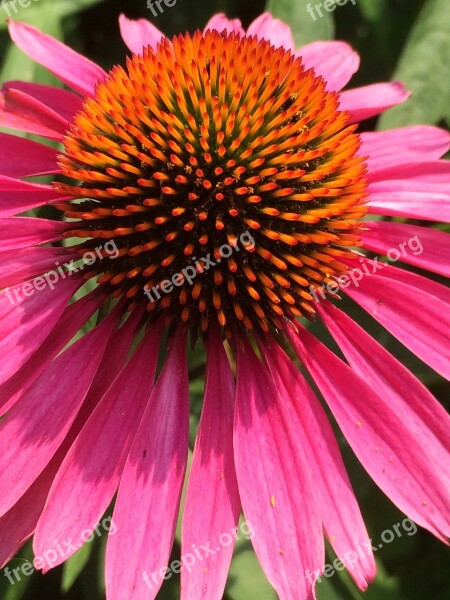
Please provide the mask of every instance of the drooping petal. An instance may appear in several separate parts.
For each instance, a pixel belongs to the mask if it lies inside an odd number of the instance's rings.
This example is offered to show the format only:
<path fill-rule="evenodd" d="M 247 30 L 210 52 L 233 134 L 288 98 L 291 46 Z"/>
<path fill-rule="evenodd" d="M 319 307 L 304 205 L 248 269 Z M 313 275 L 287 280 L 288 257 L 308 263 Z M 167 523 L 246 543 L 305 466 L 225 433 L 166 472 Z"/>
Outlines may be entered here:
<path fill-rule="evenodd" d="M 44 555 L 50 550 L 56 553 L 55 540 L 71 539 L 77 547 L 83 543 L 82 533 L 87 530 L 93 531 L 95 527 L 111 502 L 119 484 L 120 477 L 152 388 L 157 364 L 161 331 L 160 327 L 151 329 L 130 360 L 122 369 L 94 410 L 63 462 L 50 491 L 46 508 L 39 521 L 34 540 L 34 550 L 36 555 Z M 69 551 L 63 556 L 59 556 L 50 567 L 56 566 L 70 557 L 73 551 Z"/>
<path fill-rule="evenodd" d="M 219 600 L 223 597 L 225 585 L 233 551 L 233 544 L 221 545 L 221 535 L 231 533 L 238 524 L 240 512 L 240 502 L 234 464 L 233 449 L 234 378 L 221 340 L 217 331 L 211 331 L 207 352 L 207 366 L 204 401 L 193 457 L 186 497 L 183 519 L 182 542 L 182 556 L 192 551 L 192 549 L 206 543 L 210 544 L 214 554 L 208 555 L 204 560 L 181 572 L 181 599 L 198 598 L 204 600 Z"/>
<path fill-rule="evenodd" d="M 239 19 L 228 19 L 224 13 L 217 13 L 209 20 L 204 29 L 204 32 L 211 30 L 217 30 L 219 33 L 223 31 L 232 32 L 239 33 L 237 34 L 245 35 L 245 32 Z"/>
<path fill-rule="evenodd" d="M 45 145 L 26 139 L 4 133 L 0 133 L 0 174 L 10 177 L 15 178 L 57 173 L 59 170 L 57 163 L 57 151 Z"/>
<path fill-rule="evenodd" d="M 374 84 L 344 91 L 340 97 L 340 110 L 344 110 L 351 113 L 350 123 L 358 122 L 377 115 L 393 107 L 406 101 L 410 95 L 401 82 L 394 82 Z"/>
<path fill-rule="evenodd" d="M 31 387 L 0 421 L 0 488 L 2 492 L 0 499 L 0 515 L 5 514 L 28 489 L 48 464 L 63 441 L 83 403 L 104 353 L 115 323 L 115 319 L 107 318 L 97 327 L 81 338 L 56 358 Z"/>
<path fill-rule="evenodd" d="M 67 90 L 58 88 L 52 86 L 41 84 L 14 80 L 3 83 L 3 89 L 7 90 L 14 89 L 24 93 L 46 106 L 53 111 L 63 119 L 68 122 L 72 121 L 75 114 L 82 108 L 83 98 Z"/>
<path fill-rule="evenodd" d="M 392 166 L 394 164 L 401 164 L 425 159 L 429 160 L 440 159 L 450 148 L 450 134 L 445 130 L 430 126 L 411 126 L 385 131 L 361 133 L 361 145 L 360 154 L 367 157 L 367 163 L 370 171 Z"/>
<path fill-rule="evenodd" d="M 18 371 L 0 386 L 0 417 L 4 414 L 24 393 L 40 375 L 55 357 L 70 341 L 100 306 L 101 300 L 93 293 L 69 305 L 58 319 L 51 333 Z"/>
<path fill-rule="evenodd" d="M 45 244 L 61 238 L 63 233 L 67 228 L 67 224 L 63 222 L 44 219 L 42 218 L 20 217 L 14 217 L 0 219 L 0 246 L 3 251 L 24 248 L 41 244 Z"/>
<path fill-rule="evenodd" d="M 43 290 L 28 297 L 21 295 L 18 301 L 7 292 L 0 294 L 0 354 L 2 358 L 0 366 L 0 383 L 4 382 L 20 368 L 42 343 L 51 331 L 57 322 L 69 300 L 82 283 L 79 279 L 72 278 L 57 282 L 53 287 L 48 286 Z"/>
<path fill-rule="evenodd" d="M 326 89 L 329 91 L 339 91 L 349 82 L 354 73 L 358 70 L 359 64 L 359 56 L 347 43 L 338 41 L 317 41 L 304 46 L 297 50 L 296 55 L 301 57 L 303 63 L 307 69 L 313 68 L 316 74 L 323 77 L 326 83 Z"/>
<path fill-rule="evenodd" d="M 445 490 L 442 481 L 437 478 L 433 464 L 428 459 L 408 425 L 388 402 L 383 401 L 370 385 L 303 327 L 297 334 L 289 325 L 285 330 L 294 349 L 307 368 L 326 400 L 347 440 L 365 469 L 384 492 L 401 510 L 417 523 L 444 541 L 450 533 L 449 489 Z"/>
<path fill-rule="evenodd" d="M 390 180 L 382 182 L 373 183 L 369 185 L 369 198 L 368 206 L 370 214 L 375 214 L 404 217 L 442 222 L 450 222 L 450 195 L 449 186 L 445 184 L 439 184 L 409 180 Z"/>
<path fill-rule="evenodd" d="M 401 261 L 445 276 L 450 277 L 450 235 L 442 231 L 414 225 L 382 221 L 378 222 L 367 221 L 364 225 L 366 229 L 360 236 L 364 247 L 376 253 L 385 254 L 391 253 L 392 257 L 395 261 L 399 253 Z"/>
<path fill-rule="evenodd" d="M 364 591 L 374 578 L 376 570 L 372 549 L 360 510 L 349 480 L 334 433 L 323 408 L 304 378 L 280 347 L 266 338 L 260 347 L 279 393 L 290 402 L 290 407 L 298 414 L 299 437 L 302 441 L 314 483 L 314 491 L 319 507 L 321 518 L 328 538 L 336 554 L 346 566 L 360 589 Z M 358 547 L 366 549 L 362 555 L 356 551 Z"/>
<path fill-rule="evenodd" d="M 105 80 L 106 73 L 97 65 L 59 41 L 27 24 L 9 20 L 9 31 L 12 39 L 18 47 L 35 61 L 47 69 L 67 85 L 83 95 L 92 96 L 97 82 Z"/>
<path fill-rule="evenodd" d="M 12 89 L 0 92 L 0 126 L 38 135 L 47 138 L 58 141 L 62 141 L 64 133 L 68 127 L 68 123 L 55 112 L 40 102 L 28 95 L 18 90 Z"/>
<path fill-rule="evenodd" d="M 442 466 L 450 464 L 450 417 L 446 411 L 419 380 L 394 357 L 349 317 L 330 303 L 318 307 L 319 313 L 352 367 L 359 374 L 375 389 L 382 402 L 388 405 L 387 410 L 394 410 L 414 435 L 423 452 L 434 465 L 436 477 L 446 481 L 450 492 L 450 473 Z"/>
<path fill-rule="evenodd" d="M 163 580 L 159 573 L 168 564 L 173 542 L 187 458 L 189 413 L 188 408 L 188 384 L 185 348 L 186 340 L 184 333 L 179 331 L 174 338 L 162 372 L 155 386 L 138 430 L 122 476 L 113 517 L 118 532 L 108 540 L 106 556 L 106 581 L 107 595 L 110 600 L 149 600 L 155 598 Z M 156 570 L 158 574 L 156 580 L 143 578 Z M 127 556 L 127 570 L 122 569 L 123 556 Z"/>
<path fill-rule="evenodd" d="M 424 277 L 396 268 L 391 265 L 384 265 L 382 271 L 374 273 L 376 265 L 373 261 L 360 259 L 360 264 L 365 265 L 369 274 L 362 277 L 357 286 L 351 284 L 344 291 L 360 305 L 418 357 L 444 377 L 450 380 L 450 323 L 446 316 L 450 315 L 450 292 L 447 288 Z"/>
<path fill-rule="evenodd" d="M 0 289 L 18 286 L 19 292 L 26 287 L 18 285 L 31 279 L 36 278 L 27 284 L 32 290 L 39 291 L 45 288 L 47 284 L 45 279 L 36 277 L 52 270 L 56 270 L 61 263 L 70 261 L 79 257 L 75 254 L 62 254 L 61 248 L 49 247 L 33 247 L 13 250 L 0 251 Z M 13 294 L 15 290 L 10 290 L 9 293 Z"/>
<path fill-rule="evenodd" d="M 238 354 L 236 403 L 234 442 L 235 459 L 240 495 L 245 516 L 255 533 L 252 541 L 257 555 L 267 577 L 276 590 L 281 600 L 303 600 L 315 598 L 313 582 L 320 573 L 324 563 L 324 545 L 321 521 L 309 470 L 296 423 L 296 415 L 289 411 L 285 400 L 281 398 L 265 366 L 259 361 L 248 343 L 241 342 Z"/>
<path fill-rule="evenodd" d="M 278 19 L 273 17 L 270 12 L 265 12 L 255 19 L 249 26 L 247 31 L 247 35 L 255 35 L 260 39 L 265 39 L 271 42 L 276 47 L 283 47 L 288 50 L 294 50 L 295 46 L 290 26 Z"/>
<path fill-rule="evenodd" d="M 372 183 L 380 181 L 397 180 L 407 180 L 424 183 L 434 183 L 450 185 L 450 162 L 443 160 L 428 161 L 422 160 L 420 161 L 410 162 L 399 165 L 391 165 L 376 169 L 372 169 L 368 176 L 369 181 Z"/>
<path fill-rule="evenodd" d="M 129 49 L 135 54 L 142 54 L 144 48 L 149 46 L 153 49 L 156 49 L 157 44 L 166 36 L 149 21 L 145 19 L 139 19 L 135 20 L 129 19 L 122 13 L 119 18 L 119 25 L 122 38 Z"/>

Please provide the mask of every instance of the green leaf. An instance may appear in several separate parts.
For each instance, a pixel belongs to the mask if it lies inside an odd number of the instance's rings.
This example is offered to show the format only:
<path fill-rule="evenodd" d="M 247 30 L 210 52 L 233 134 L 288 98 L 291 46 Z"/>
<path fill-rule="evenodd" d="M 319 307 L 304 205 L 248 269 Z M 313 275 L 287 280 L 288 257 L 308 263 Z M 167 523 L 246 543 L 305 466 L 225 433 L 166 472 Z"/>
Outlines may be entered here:
<path fill-rule="evenodd" d="M 450 120 L 450 115 L 448 98 L 450 94 L 450 79 L 448 75 L 448 66 L 450 62 L 450 3 L 446 0 L 428 0 L 420 14 L 410 34 L 393 78 L 403 81 L 413 93 L 412 97 L 405 103 L 389 111 L 380 118 L 379 129 L 385 129 L 421 123 L 426 124 L 435 124 L 446 117 Z"/>
<path fill-rule="evenodd" d="M 31 544 L 27 544 L 16 558 L 12 559 L 8 565 L 9 571 L 6 571 L 6 566 L 1 572 L 2 577 L 0 577 L 0 598 L 3 600 L 21 600 L 25 594 L 33 576 L 26 576 L 22 571 L 18 571 L 16 576 L 12 570 L 22 567 L 24 563 L 30 563 L 33 558 L 33 553 L 31 548 Z M 12 578 L 13 583 L 10 582 Z M 7 575 L 9 572 L 9 578 Z"/>
<path fill-rule="evenodd" d="M 71 557 L 68 561 L 64 563 L 61 587 L 62 591 L 66 593 L 70 590 L 80 574 L 82 572 L 88 561 L 94 546 L 92 543 L 85 543 L 76 554 Z"/>
<path fill-rule="evenodd" d="M 334 21 L 333 14 L 322 9 L 322 14 L 321 18 L 315 11 L 312 16 L 307 10 L 308 5 L 315 6 L 315 1 L 301 0 L 268 0 L 267 9 L 276 17 L 289 24 L 293 33 L 296 47 L 307 44 L 316 40 L 325 40 L 332 39 L 334 35 Z"/>

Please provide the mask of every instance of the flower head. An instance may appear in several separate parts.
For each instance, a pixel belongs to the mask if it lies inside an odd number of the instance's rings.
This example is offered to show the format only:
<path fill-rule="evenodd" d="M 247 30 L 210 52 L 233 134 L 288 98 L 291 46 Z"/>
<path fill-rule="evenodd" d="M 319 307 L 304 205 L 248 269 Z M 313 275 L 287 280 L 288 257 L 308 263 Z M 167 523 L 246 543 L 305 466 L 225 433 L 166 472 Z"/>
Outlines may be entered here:
<path fill-rule="evenodd" d="M 0 306 L 5 360 L 1 367 L 0 478 L 0 562 L 5 563 L 34 532 L 34 550 L 44 571 L 66 560 L 80 546 L 116 496 L 106 560 L 107 600 L 154 598 L 166 576 L 186 469 L 189 429 L 186 339 L 201 337 L 207 351 L 204 403 L 189 476 L 183 518 L 181 574 L 182 599 L 222 598 L 241 508 L 251 529 L 253 545 L 266 574 L 282 600 L 311 598 L 324 566 L 324 533 L 361 590 L 375 576 L 374 566 L 371 545 L 331 427 L 317 397 L 289 355 L 295 353 L 314 380 L 355 453 L 374 480 L 403 512 L 443 540 L 449 539 L 449 478 L 439 467 L 449 459 L 448 416 L 422 383 L 337 306 L 341 288 L 435 371 L 449 377 L 448 325 L 440 317 L 449 313 L 450 295 L 445 287 L 419 275 L 367 257 L 363 249 L 449 276 L 445 255 L 450 246 L 447 234 L 408 223 L 366 220 L 367 213 L 433 220 L 449 217 L 448 163 L 438 160 L 450 146 L 447 133 L 427 126 L 359 135 L 357 123 L 407 99 L 401 84 L 382 84 L 341 92 L 358 66 L 357 56 L 345 43 L 320 41 L 295 51 L 289 27 L 265 13 L 245 32 L 239 23 L 217 14 L 203 31 L 166 38 L 149 23 L 121 18 L 121 32 L 133 55 L 109 73 L 28 25 L 9 23 L 13 41 L 72 88 L 73 92 L 18 82 L 5 83 L 0 102 L 0 124 L 60 142 L 60 150 L 2 133 L 0 141 L 14 150 L 0 166 L 0 208 L 3 249 Z M 323 321 L 345 356 L 344 362 L 301 324 L 306 319 Z M 13 216 L 49 204 L 58 220 Z M 52 185 L 36 184 L 27 178 L 44 174 L 54 176 Z M 69 344 L 94 313 L 98 324 Z M 157 368 L 161 348 L 165 359 L 160 373 Z M 62 553 L 59 541 L 72 540 Z"/>

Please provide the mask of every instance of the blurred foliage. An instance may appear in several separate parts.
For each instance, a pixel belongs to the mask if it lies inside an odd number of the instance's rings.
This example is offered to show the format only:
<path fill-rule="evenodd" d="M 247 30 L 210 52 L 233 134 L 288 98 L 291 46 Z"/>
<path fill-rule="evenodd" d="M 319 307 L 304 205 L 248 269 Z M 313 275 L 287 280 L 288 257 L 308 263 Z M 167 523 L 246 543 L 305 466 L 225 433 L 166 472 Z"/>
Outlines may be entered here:
<path fill-rule="evenodd" d="M 7 3 L 14 19 L 26 21 L 60 39 L 108 69 L 115 63 L 123 63 L 127 50 L 120 38 L 117 20 L 122 11 L 132 18 L 148 18 L 167 35 L 203 27 L 215 12 L 224 12 L 231 17 L 239 17 L 245 26 L 266 8 L 290 24 L 297 45 L 334 37 L 347 41 L 361 53 L 361 69 L 354 77 L 352 86 L 392 79 L 402 79 L 413 92 L 412 100 L 381 117 L 378 126 L 384 128 L 416 123 L 450 124 L 450 0 L 357 0 L 355 5 L 350 1 L 314 21 L 307 12 L 307 6 L 321 4 L 316 0 L 269 0 L 266 7 L 264 0 L 214 0 L 183 0 L 154 19 L 143 0 L 33 0 L 27 8 L 16 7 L 17 12 Z M 318 600 L 344 600 L 365 598 L 371 600 L 446 600 L 450 595 L 450 561 L 446 548 L 423 530 L 415 535 L 398 538 L 377 552 L 378 574 L 375 582 L 363 596 L 345 573 L 338 573 L 318 586 Z M 103 570 L 105 537 L 88 545 L 62 567 L 44 576 L 35 574 L 11 586 L 4 577 L 0 577 L 0 600 L 102 600 L 104 596 Z M 402 521 L 403 517 L 373 484 L 337 431 L 346 463 L 371 536 L 378 542 L 383 531 Z M 263 574 L 249 541 L 237 543 L 225 597 L 229 600 L 275 600 L 276 596 Z M 347 300 L 344 308 L 419 376 L 442 402 L 448 401 L 449 388 L 424 365 L 351 302 Z M 60 86 L 55 78 L 10 44 L 5 27 L 6 10 L 0 3 L 0 39 L 1 65 L 0 80 L 21 79 Z M 198 346 L 191 354 L 192 446 L 201 408 L 204 371 L 204 355 Z M 158 597 L 162 600 L 175 600 L 179 595 L 179 581 L 174 577 L 166 583 Z M 29 543 L 10 564 L 11 569 L 33 556 Z M 180 550 L 176 541 L 171 560 L 178 558 Z M 378 124 L 373 118 L 362 127 L 372 128 Z M 315 328 L 322 339 L 330 340 L 320 328 Z M 334 558 L 330 552 L 327 563 Z"/>

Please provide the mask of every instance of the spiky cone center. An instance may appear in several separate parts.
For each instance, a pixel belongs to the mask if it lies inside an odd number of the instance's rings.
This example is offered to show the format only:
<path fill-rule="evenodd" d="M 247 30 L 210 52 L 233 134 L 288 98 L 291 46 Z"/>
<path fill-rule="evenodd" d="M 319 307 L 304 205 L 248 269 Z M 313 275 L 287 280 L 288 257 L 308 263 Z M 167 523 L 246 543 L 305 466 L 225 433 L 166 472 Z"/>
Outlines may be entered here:
<path fill-rule="evenodd" d="M 76 182 L 54 183 L 62 191 L 75 199 L 59 205 L 72 225 L 66 236 L 83 238 L 76 251 L 82 254 L 103 240 L 115 240 L 120 256 L 92 266 L 89 275 L 110 286 L 112 296 L 126 296 L 133 307 L 142 302 L 153 316 L 166 312 L 173 319 L 187 323 L 194 330 L 207 330 L 211 320 L 217 320 L 228 334 L 236 327 L 266 331 L 280 325 L 280 319 L 311 315 L 315 312 L 311 288 L 332 282 L 348 268 L 341 261 L 357 245 L 367 188 L 365 162 L 358 154 L 360 141 L 354 126 L 348 126 L 348 114 L 338 111 L 339 95 L 325 91 L 325 82 L 290 52 L 255 37 L 211 31 L 177 36 L 128 59 L 126 68 L 114 67 L 105 82 L 97 85 L 94 98 L 87 99 L 65 138 L 65 155 L 60 158 L 61 173 Z M 195 267 L 195 276 L 185 277 L 187 266 Z"/>

